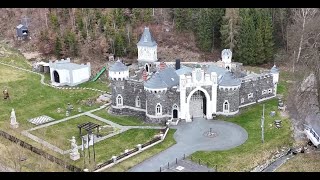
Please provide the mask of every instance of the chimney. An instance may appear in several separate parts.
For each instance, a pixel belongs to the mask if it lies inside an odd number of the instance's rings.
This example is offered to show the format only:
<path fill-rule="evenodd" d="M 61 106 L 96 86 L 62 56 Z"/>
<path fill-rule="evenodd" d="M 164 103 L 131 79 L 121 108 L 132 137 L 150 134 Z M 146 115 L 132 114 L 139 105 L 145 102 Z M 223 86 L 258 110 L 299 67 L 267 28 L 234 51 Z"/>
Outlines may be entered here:
<path fill-rule="evenodd" d="M 146 70 L 143 70 L 142 77 L 143 81 L 146 81 L 147 79 L 147 74 Z"/>
<path fill-rule="evenodd" d="M 176 70 L 180 69 L 180 59 L 176 59 L 175 68 Z"/>
<path fill-rule="evenodd" d="M 161 70 L 165 69 L 166 65 L 164 62 L 160 62 L 160 70 Z"/>

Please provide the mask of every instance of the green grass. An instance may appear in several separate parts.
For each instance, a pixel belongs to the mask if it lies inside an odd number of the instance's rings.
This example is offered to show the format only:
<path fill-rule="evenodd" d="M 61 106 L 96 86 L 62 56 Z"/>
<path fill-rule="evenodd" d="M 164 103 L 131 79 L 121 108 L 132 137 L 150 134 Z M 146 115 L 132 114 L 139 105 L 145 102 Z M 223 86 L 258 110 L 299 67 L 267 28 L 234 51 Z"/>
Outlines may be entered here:
<path fill-rule="evenodd" d="M 67 107 L 67 103 L 71 103 L 76 110 L 80 106 L 84 112 L 85 111 L 98 107 L 98 104 L 91 107 L 85 105 L 82 101 L 86 100 L 91 97 L 97 96 L 97 92 L 85 90 L 67 91 L 69 90 L 57 90 L 51 87 L 43 86 L 40 82 L 40 76 L 13 69 L 2 65 L 0 65 L 0 70 L 1 74 L 11 80 L 8 82 L 0 82 L 0 88 L 1 90 L 7 87 L 10 95 L 11 101 L 4 101 L 1 96 L 0 107 L 0 127 L 3 128 L 7 127 L 9 121 L 11 109 L 14 108 L 16 112 L 17 120 L 20 124 L 23 129 L 33 127 L 33 125 L 26 120 L 39 116 L 43 115 L 47 115 L 55 119 L 61 119 L 65 117 L 65 113 L 57 113 L 57 108 L 61 108 L 64 111 Z M 78 111 L 74 111 L 70 114 L 73 115 L 78 114 Z M 11 74 L 15 74 L 18 76 L 16 78 Z"/>
<path fill-rule="evenodd" d="M 153 156 L 168 148 L 176 143 L 173 136 L 176 130 L 174 129 L 170 129 L 168 132 L 166 137 L 164 141 L 132 157 L 111 167 L 111 168 L 106 169 L 104 172 L 124 172 L 136 165 Z"/>
<path fill-rule="evenodd" d="M 97 89 L 102 90 L 109 92 L 110 90 L 110 88 L 108 86 L 109 83 L 107 81 L 103 81 L 98 79 L 99 80 L 97 80 L 94 82 L 93 82 L 90 80 L 87 82 L 81 84 L 76 87 L 84 87 Z"/>
<path fill-rule="evenodd" d="M 96 162 L 97 164 L 102 163 L 108 160 L 109 160 L 115 155 L 117 156 L 124 152 L 127 149 L 131 149 L 135 148 L 137 144 L 141 144 L 145 143 L 153 138 L 156 134 L 160 132 L 159 130 L 151 129 L 131 129 L 122 133 L 95 144 L 95 148 Z M 75 162 L 78 167 L 83 167 L 83 158 L 82 158 Z"/>
<path fill-rule="evenodd" d="M 28 62 L 22 54 L 18 51 L 3 44 L 0 44 L 0 51 L 3 56 L 0 56 L 0 62 L 6 63 L 12 65 L 28 69 L 32 70 L 31 69 L 31 63 L 28 63 Z"/>
<path fill-rule="evenodd" d="M 211 164 L 218 165 L 218 171 L 249 171 L 256 166 L 264 161 L 269 158 L 274 151 L 284 146 L 290 146 L 293 142 L 291 135 L 290 124 L 289 119 L 284 118 L 280 116 L 279 112 L 276 113 L 276 116 L 272 117 L 269 115 L 271 110 L 277 111 L 277 99 L 274 99 L 264 102 L 265 106 L 265 141 L 262 145 L 261 138 L 261 126 L 262 104 L 257 104 L 241 110 L 241 114 L 234 117 L 220 117 L 220 119 L 237 124 L 244 128 L 248 133 L 248 137 L 247 141 L 243 144 L 235 148 L 229 150 L 223 151 L 215 151 L 209 152 L 199 151 L 193 154 L 194 159 L 201 159 L 210 162 Z M 282 128 L 278 129 L 274 127 L 274 120 L 281 119 L 282 121 Z"/>
<path fill-rule="evenodd" d="M 70 142 L 69 139 L 71 139 L 73 135 L 75 137 L 79 146 L 81 142 L 81 139 L 77 125 L 82 124 L 87 122 L 91 122 L 102 126 L 107 125 L 106 123 L 96 120 L 87 116 L 82 116 L 80 117 L 59 123 L 43 128 L 38 129 L 33 131 L 30 131 L 30 133 L 40 138 L 45 140 L 54 145 L 55 145 L 63 150 L 67 150 L 71 148 Z M 103 136 L 110 134 L 113 129 L 112 127 L 106 127 L 101 130 L 100 133 Z M 82 129 L 82 135 L 86 135 L 86 130 Z M 96 132 L 96 130 L 93 131 Z"/>
<path fill-rule="evenodd" d="M 119 116 L 111 115 L 105 110 L 107 109 L 102 109 L 104 110 L 100 110 L 93 113 L 94 114 L 101 117 L 111 121 L 118 124 L 125 126 L 153 126 L 156 124 L 150 124 L 146 123 L 141 119 L 137 117 L 129 116 Z"/>

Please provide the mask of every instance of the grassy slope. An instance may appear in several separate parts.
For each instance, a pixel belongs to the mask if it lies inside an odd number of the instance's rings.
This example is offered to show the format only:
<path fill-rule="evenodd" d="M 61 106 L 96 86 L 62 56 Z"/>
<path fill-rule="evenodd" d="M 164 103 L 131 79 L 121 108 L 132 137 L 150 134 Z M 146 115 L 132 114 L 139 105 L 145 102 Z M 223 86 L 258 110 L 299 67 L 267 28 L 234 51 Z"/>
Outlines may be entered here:
<path fill-rule="evenodd" d="M 176 142 L 173 137 L 174 134 L 176 130 L 172 129 L 170 129 L 167 134 L 166 138 L 165 139 L 162 143 L 158 144 L 143 152 L 139 154 L 112 167 L 105 170 L 105 172 L 122 172 L 126 171 L 134 166 L 155 155 L 168 148 L 176 143 Z"/>
<path fill-rule="evenodd" d="M 79 132 L 77 125 L 82 124 L 88 122 L 90 122 L 104 126 L 104 125 L 108 125 L 105 123 L 86 116 L 82 116 L 77 118 L 73 119 L 60 123 L 33 131 L 29 132 L 32 134 L 51 143 L 64 150 L 67 150 L 71 148 L 69 138 L 70 140 L 72 136 L 75 136 L 77 141 L 78 146 L 80 144 L 81 140 Z M 114 128 L 108 127 L 110 128 L 104 128 L 104 129 L 100 131 L 100 134 L 104 136 L 108 134 L 110 134 L 113 129 Z M 82 132 L 82 136 L 86 134 L 86 132 L 83 128 Z M 96 130 L 94 130 L 95 134 Z"/>
<path fill-rule="evenodd" d="M 318 153 L 312 153 L 308 154 L 297 154 L 294 158 L 289 160 L 283 165 L 278 169 L 275 171 L 280 172 L 319 172 L 320 170 L 319 161 L 320 163 L 320 157 Z"/>

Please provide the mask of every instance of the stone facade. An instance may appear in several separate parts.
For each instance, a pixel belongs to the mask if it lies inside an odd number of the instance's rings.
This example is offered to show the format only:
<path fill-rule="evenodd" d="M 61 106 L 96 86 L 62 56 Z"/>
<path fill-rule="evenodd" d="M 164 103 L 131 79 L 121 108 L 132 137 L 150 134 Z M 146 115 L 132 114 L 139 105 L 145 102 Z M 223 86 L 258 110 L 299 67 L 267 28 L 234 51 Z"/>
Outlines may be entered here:
<path fill-rule="evenodd" d="M 148 59 L 146 54 L 138 55 L 138 64 L 137 69 L 133 69 L 134 72 L 139 72 L 130 77 L 129 72 L 129 68 L 119 61 L 110 67 L 109 72 L 112 88 L 112 112 L 118 114 L 127 114 L 142 117 L 145 121 L 155 123 L 164 123 L 174 118 L 182 119 L 188 122 L 192 121 L 194 115 L 211 119 L 214 114 L 230 116 L 239 113 L 239 108 L 259 102 L 276 96 L 276 91 L 279 75 L 279 71 L 275 66 L 269 71 L 259 74 L 251 73 L 242 71 L 242 64 L 231 62 L 232 54 L 231 50 L 223 50 L 222 55 L 222 60 L 214 63 L 182 62 L 180 65 L 180 60 L 176 60 L 176 64 L 169 63 L 164 66 L 160 66 L 160 62 L 157 62 L 157 56 L 148 53 L 146 49 L 154 48 L 156 54 L 157 45 L 151 36 L 149 29 L 145 27 L 144 38 L 138 42 L 139 52 L 143 52 L 149 54 Z M 142 73 L 143 68 L 148 73 Z M 122 97 L 121 101 L 116 97 Z M 177 110 L 174 114 L 173 109 Z M 197 92 L 196 96 L 192 95 Z M 202 97 L 205 96 L 205 101 Z"/>

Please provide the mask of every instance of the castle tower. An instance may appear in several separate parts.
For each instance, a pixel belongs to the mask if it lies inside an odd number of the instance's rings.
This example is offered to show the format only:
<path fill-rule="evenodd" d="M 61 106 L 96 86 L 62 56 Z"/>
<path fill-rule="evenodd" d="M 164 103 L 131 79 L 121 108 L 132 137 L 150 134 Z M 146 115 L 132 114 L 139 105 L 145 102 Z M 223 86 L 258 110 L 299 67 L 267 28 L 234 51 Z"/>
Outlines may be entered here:
<path fill-rule="evenodd" d="M 124 106 L 126 97 L 125 89 L 126 81 L 129 77 L 129 68 L 123 64 L 120 60 L 117 60 L 109 69 L 109 79 L 111 80 L 112 88 L 112 107 L 115 108 L 121 108 Z"/>
<path fill-rule="evenodd" d="M 157 44 L 152 35 L 149 29 L 149 27 L 145 27 L 144 30 L 144 31 L 138 43 L 137 42 L 138 54 L 138 62 L 142 64 L 147 72 L 149 73 L 150 71 L 150 63 L 156 62 L 158 60 L 157 55 Z"/>
<path fill-rule="evenodd" d="M 275 64 L 271 69 L 270 72 L 273 76 L 273 82 L 274 86 L 275 90 L 274 88 L 275 96 L 277 92 L 277 86 L 279 79 L 279 70 L 276 66 Z"/>
<path fill-rule="evenodd" d="M 227 70 L 231 72 L 231 65 L 232 53 L 230 49 L 224 49 L 221 54 L 222 62 L 224 62 L 224 66 Z"/>

